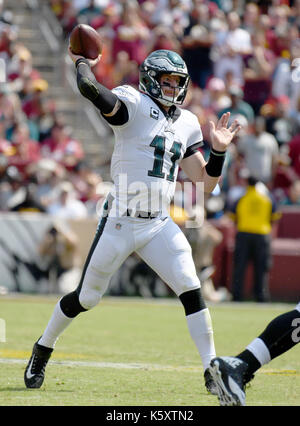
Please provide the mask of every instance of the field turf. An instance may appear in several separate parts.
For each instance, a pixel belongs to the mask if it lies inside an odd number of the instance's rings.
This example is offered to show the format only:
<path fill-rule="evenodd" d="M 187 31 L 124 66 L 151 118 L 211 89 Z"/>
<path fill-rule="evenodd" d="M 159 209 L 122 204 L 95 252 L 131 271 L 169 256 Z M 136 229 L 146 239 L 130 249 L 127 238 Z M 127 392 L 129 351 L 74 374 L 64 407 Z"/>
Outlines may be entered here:
<path fill-rule="evenodd" d="M 46 379 L 40 390 L 26 389 L 23 380 L 24 369 L 34 342 L 42 334 L 58 298 L 25 295 L 17 296 L 0 296 L 0 317 L 6 321 L 6 342 L 0 342 L 0 406 L 7 406 L 188 406 L 218 406 L 217 398 L 207 393 L 204 386 L 203 371 L 199 356 L 188 332 L 182 306 L 177 300 L 151 300 L 106 297 L 96 308 L 77 317 L 59 339 L 46 371 Z M 294 308 L 294 304 L 257 304 L 251 303 L 237 304 L 228 303 L 209 306 L 213 322 L 217 355 L 236 355 L 265 328 L 268 322 L 278 315 Z M 300 406 L 300 344 L 258 371 L 247 392 L 247 406 Z"/>

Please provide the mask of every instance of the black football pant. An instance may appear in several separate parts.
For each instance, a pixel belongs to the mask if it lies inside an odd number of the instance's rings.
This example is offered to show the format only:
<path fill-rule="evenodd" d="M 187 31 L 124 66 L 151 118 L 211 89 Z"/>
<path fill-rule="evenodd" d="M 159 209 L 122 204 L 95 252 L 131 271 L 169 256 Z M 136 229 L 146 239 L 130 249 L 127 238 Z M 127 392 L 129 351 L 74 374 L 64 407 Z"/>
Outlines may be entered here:
<path fill-rule="evenodd" d="M 233 271 L 233 284 L 232 286 L 233 300 L 238 301 L 243 300 L 243 292 L 245 276 L 248 265 L 250 261 L 253 263 L 253 279 L 254 283 L 253 288 L 255 300 L 259 302 L 267 301 L 269 297 L 268 284 L 268 272 L 270 268 L 271 260 L 271 239 L 270 235 L 265 235 L 242 232 L 238 232 L 236 236 L 235 245 Z"/>

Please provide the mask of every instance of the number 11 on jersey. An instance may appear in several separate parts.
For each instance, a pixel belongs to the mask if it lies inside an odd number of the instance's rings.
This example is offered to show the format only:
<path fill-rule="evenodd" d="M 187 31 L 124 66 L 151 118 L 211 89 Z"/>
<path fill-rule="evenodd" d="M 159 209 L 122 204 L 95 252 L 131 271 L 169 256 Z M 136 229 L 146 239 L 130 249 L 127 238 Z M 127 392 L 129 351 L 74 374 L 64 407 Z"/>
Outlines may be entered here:
<path fill-rule="evenodd" d="M 156 135 L 149 146 L 154 147 L 154 161 L 152 170 L 148 170 L 148 175 L 151 176 L 160 178 L 165 179 L 165 173 L 161 170 L 163 170 L 163 166 L 165 150 L 165 137 Z M 180 157 L 181 153 L 181 148 L 182 144 L 178 142 L 174 142 L 170 150 L 173 154 L 171 158 L 172 165 L 166 179 L 172 182 L 174 181 L 174 174 L 175 170 L 176 162 Z"/>

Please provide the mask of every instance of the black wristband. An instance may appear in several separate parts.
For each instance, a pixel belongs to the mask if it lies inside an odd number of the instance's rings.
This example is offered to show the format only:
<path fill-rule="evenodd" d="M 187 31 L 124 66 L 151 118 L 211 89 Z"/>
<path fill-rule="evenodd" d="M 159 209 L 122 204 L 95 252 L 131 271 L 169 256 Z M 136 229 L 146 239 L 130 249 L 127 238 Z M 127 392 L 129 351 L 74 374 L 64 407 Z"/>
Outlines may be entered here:
<path fill-rule="evenodd" d="M 217 151 L 212 148 L 211 150 L 209 159 L 205 167 L 206 168 L 206 172 L 209 176 L 214 177 L 218 177 L 220 176 L 222 172 L 222 168 L 225 160 L 226 152 Z"/>
<path fill-rule="evenodd" d="M 83 58 L 78 58 L 80 59 L 77 59 L 75 63 L 75 67 L 77 68 L 80 63 L 84 63 L 88 65 L 89 67 L 89 63 L 87 59 Z"/>

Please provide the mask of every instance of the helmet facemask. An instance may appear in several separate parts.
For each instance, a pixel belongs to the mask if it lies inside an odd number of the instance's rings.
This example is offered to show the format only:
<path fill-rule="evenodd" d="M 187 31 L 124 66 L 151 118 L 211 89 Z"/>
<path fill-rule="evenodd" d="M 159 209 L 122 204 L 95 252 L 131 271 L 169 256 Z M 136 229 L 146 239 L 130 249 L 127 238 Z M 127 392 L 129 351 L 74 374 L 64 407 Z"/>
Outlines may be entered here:
<path fill-rule="evenodd" d="M 187 72 L 186 65 L 179 55 L 174 52 L 164 50 L 159 51 L 155 51 L 146 58 L 140 69 L 140 81 L 139 88 L 150 96 L 158 100 L 162 104 L 166 106 L 177 104 L 181 105 L 185 98 L 190 78 Z M 160 79 L 163 74 L 178 75 L 180 79 L 177 89 L 179 89 L 177 94 L 175 96 L 175 89 L 173 96 L 168 96 L 164 94 L 160 80 Z"/>

